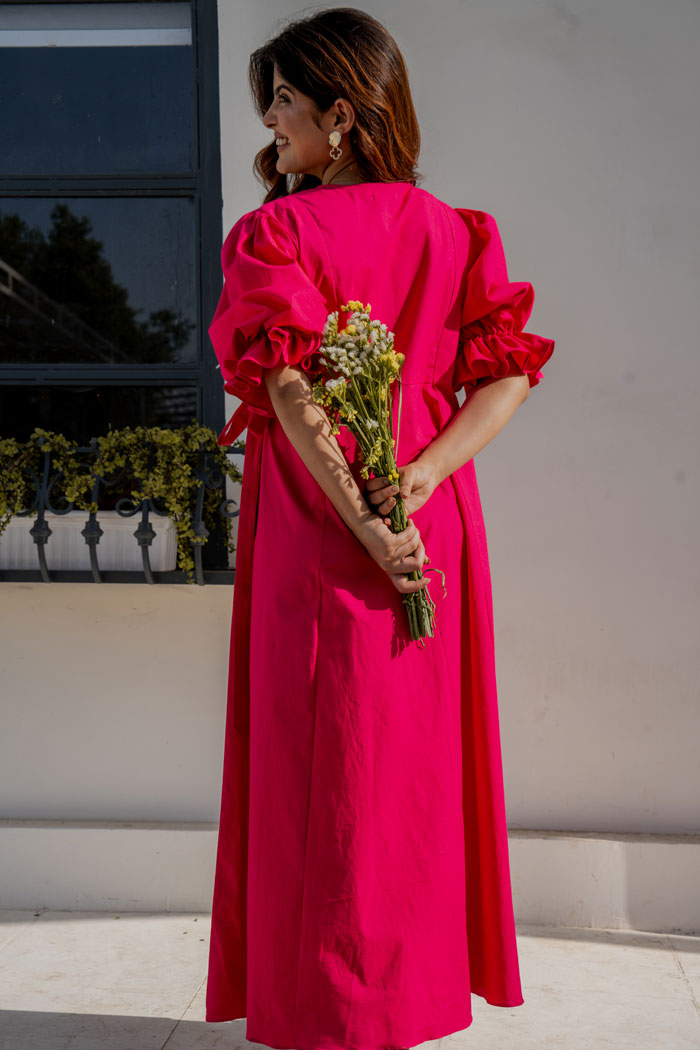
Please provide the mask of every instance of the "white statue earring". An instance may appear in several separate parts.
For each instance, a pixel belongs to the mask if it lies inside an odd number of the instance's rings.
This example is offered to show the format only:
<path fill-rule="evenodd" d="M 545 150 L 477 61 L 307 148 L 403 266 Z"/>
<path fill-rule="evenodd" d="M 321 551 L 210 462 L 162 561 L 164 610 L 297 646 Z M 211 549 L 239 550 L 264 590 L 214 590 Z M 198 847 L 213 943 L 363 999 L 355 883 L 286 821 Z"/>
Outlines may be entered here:
<path fill-rule="evenodd" d="M 341 133 L 336 130 L 329 133 L 329 142 L 333 145 L 329 152 L 331 157 L 337 160 L 341 155 L 343 151 L 339 146 L 339 143 L 341 139 Z"/>

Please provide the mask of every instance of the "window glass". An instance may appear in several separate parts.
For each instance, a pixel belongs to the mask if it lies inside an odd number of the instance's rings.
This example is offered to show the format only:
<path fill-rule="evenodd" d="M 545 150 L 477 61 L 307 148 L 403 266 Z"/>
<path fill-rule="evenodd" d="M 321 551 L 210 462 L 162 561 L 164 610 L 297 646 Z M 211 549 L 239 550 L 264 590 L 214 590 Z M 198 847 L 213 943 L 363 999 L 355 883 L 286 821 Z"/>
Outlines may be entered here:
<path fill-rule="evenodd" d="M 0 363 L 191 364 L 196 361 L 196 287 L 197 271 L 194 199 L 186 197 L 126 197 L 0 198 Z"/>
<path fill-rule="evenodd" d="M 214 273 L 221 242 L 220 217 L 212 203 L 221 199 L 218 157 L 218 111 L 216 7 L 208 2 L 134 2 L 10 3 L 0 0 L 0 425 L 0 437 L 27 438 L 35 427 L 62 432 L 81 445 L 113 428 L 135 425 L 177 427 L 200 418 L 219 428 L 223 398 L 212 368 L 199 368 L 202 351 L 202 312 L 211 317 L 219 288 L 202 287 L 203 273 Z M 205 119 L 208 149 L 199 163 L 199 122 Z"/>
<path fill-rule="evenodd" d="M 82 445 L 112 429 L 137 425 L 171 427 L 188 425 L 197 415 L 197 396 L 195 386 L 97 386 L 86 382 L 75 385 L 0 387 L 0 436 L 26 440 L 36 427 L 48 430 L 58 430 L 75 443 Z"/>
<path fill-rule="evenodd" d="M 3 116 L 0 126 L 0 175 L 184 172 L 195 168 L 194 100 L 190 5 L 186 3 L 78 4 L 0 5 L 0 94 Z"/>

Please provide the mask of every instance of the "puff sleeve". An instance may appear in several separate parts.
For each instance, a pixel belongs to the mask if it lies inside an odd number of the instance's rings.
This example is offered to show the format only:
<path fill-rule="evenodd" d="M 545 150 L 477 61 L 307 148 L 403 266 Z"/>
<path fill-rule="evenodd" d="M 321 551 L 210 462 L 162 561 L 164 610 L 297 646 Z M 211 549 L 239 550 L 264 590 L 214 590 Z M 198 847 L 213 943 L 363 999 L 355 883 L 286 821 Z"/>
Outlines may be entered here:
<path fill-rule="evenodd" d="M 290 231 L 271 210 L 263 206 L 242 216 L 232 228 L 224 242 L 221 255 L 224 285 L 218 305 L 208 331 L 221 369 L 225 389 L 249 405 L 270 415 L 275 414 L 263 378 L 263 371 L 282 361 L 308 370 L 321 343 L 328 312 L 324 298 L 312 280 L 300 265 L 296 240 Z"/>
<path fill-rule="evenodd" d="M 462 288 L 462 304 L 459 340 L 453 382 L 454 389 L 488 383 L 508 375 L 527 374 L 531 387 L 539 383 L 542 377 L 541 367 L 551 358 L 555 344 L 553 340 L 523 330 L 532 310 L 535 290 L 529 282 L 509 282 L 505 255 L 496 221 L 490 214 L 476 210 L 455 208 L 468 229 L 469 244 L 466 280 Z"/>

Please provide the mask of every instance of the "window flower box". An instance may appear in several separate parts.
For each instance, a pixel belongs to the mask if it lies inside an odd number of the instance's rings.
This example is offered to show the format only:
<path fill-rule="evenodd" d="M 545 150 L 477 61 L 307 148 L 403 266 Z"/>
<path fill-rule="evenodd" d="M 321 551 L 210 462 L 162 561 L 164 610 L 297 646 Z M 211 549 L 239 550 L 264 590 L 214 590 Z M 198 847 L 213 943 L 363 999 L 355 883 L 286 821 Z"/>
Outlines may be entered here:
<path fill-rule="evenodd" d="M 89 514 L 81 510 L 72 510 L 63 515 L 45 511 L 45 520 L 52 532 L 45 546 L 46 560 L 49 571 L 65 570 L 90 571 L 90 558 L 89 547 L 82 532 L 88 522 Z M 103 531 L 96 548 L 101 571 L 137 571 L 142 569 L 142 554 L 135 533 L 140 521 L 140 514 L 124 518 L 115 511 L 103 510 L 98 513 L 96 520 Z M 30 531 L 36 520 L 36 516 L 12 516 L 0 540 L 0 568 L 10 570 L 35 570 L 39 568 L 37 546 Z M 169 517 L 152 514 L 148 518 L 155 535 L 149 547 L 150 564 L 154 572 L 175 571 L 177 560 L 177 536 L 173 520 Z"/>
<path fill-rule="evenodd" d="M 204 585 L 207 576 L 231 580 L 225 551 L 233 552 L 232 523 L 238 512 L 231 509 L 236 501 L 226 495 L 227 483 L 239 483 L 242 475 L 229 456 L 244 453 L 242 443 L 232 449 L 219 447 L 215 431 L 194 421 L 187 426 L 175 429 L 137 427 L 112 430 L 79 448 L 64 436 L 36 428 L 26 442 L 0 438 L 0 579 L 21 579 L 24 572 L 49 584 L 55 579 L 129 582 L 134 575 L 148 582 L 186 582 Z M 203 549 L 213 534 L 217 538 L 208 565 L 203 561 Z"/>

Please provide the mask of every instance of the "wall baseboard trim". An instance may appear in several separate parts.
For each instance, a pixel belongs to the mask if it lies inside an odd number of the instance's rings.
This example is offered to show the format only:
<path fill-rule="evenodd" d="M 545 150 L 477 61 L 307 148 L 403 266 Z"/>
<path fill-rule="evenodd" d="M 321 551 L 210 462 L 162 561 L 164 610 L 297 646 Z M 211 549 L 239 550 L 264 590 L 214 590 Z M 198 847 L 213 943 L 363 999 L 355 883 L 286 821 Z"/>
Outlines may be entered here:
<path fill-rule="evenodd" d="M 700 934 L 700 835 L 553 831 L 509 829 L 509 850 L 516 921 L 535 924 L 693 934 Z"/>
<path fill-rule="evenodd" d="M 1 819 L 0 824 L 0 908 L 151 912 L 211 911 L 218 827 L 214 822 L 185 822 Z M 509 831 L 509 851 L 516 924 L 633 930 L 700 935 L 700 836 L 609 833 L 514 829 Z"/>

